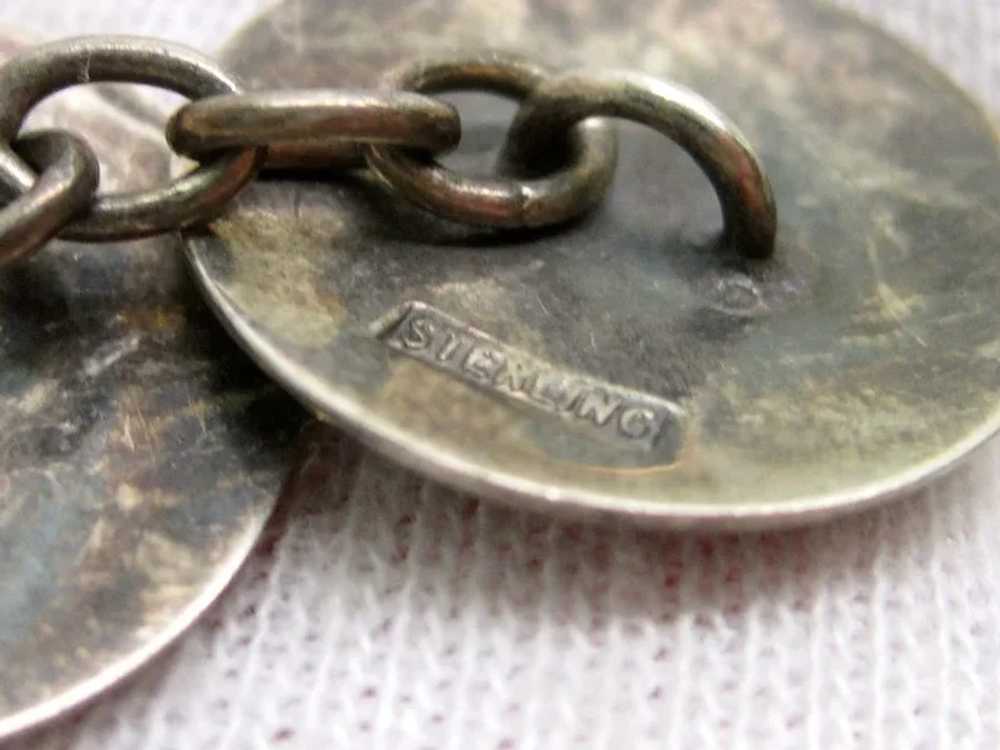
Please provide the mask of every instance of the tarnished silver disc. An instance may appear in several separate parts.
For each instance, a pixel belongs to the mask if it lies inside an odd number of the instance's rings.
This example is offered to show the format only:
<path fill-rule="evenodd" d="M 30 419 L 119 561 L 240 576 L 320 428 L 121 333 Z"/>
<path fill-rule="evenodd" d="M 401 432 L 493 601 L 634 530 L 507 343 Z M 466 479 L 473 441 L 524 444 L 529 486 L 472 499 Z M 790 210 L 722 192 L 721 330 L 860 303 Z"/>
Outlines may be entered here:
<path fill-rule="evenodd" d="M 288 467 L 288 438 L 301 417 L 299 406 L 267 382 L 226 337 L 190 282 L 175 237 L 140 242 L 92 245 L 53 242 L 29 261 L 0 271 L 0 724 L 0 739 L 71 709 L 123 677 L 160 651 L 212 602 L 245 558 L 270 512 Z M 49 108 L 39 124 L 63 126 L 86 135 L 102 158 L 102 188 L 113 190 L 161 180 L 168 162 L 154 130 L 145 131 L 92 92 L 78 91 Z M 17 45 L 0 34 L 0 60 Z"/>
<path fill-rule="evenodd" d="M 410 206 L 366 177 L 327 174 L 256 183 L 210 230 L 188 235 L 187 250 L 199 281 L 232 332 L 269 372 L 314 409 L 405 464 L 473 491 L 539 509 L 634 517 L 669 526 L 761 527 L 825 517 L 892 496 L 941 471 L 995 431 L 1000 423 L 1000 169 L 996 136 L 986 117 L 952 84 L 907 49 L 850 15 L 799 0 L 717 0 L 713 2 L 588 0 L 569 4 L 475 0 L 419 4 L 301 1 L 272 10 L 231 44 L 226 61 L 254 87 L 371 87 L 384 70 L 423 54 L 487 45 L 522 52 L 555 66 L 630 69 L 684 83 L 717 105 L 741 127 L 761 156 L 775 189 L 781 227 L 774 259 L 749 262 L 715 247 L 722 216 L 709 182 L 684 153 L 657 134 L 629 127 L 621 130 L 621 162 L 611 196 L 598 213 L 571 227 L 535 234 L 491 232 L 449 223 Z M 463 172 L 487 171 L 512 111 L 483 96 L 461 99 L 466 148 L 449 163 Z"/>

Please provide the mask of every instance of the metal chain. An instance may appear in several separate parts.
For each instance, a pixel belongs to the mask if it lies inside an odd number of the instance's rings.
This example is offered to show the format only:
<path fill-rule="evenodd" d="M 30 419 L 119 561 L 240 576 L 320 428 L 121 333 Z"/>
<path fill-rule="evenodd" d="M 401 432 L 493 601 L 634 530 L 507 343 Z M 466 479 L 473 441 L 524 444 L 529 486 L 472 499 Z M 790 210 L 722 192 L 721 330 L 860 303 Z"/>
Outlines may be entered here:
<path fill-rule="evenodd" d="M 36 48 L 0 66 L 0 181 L 19 196 L 0 210 L 0 264 L 27 257 L 54 236 L 87 242 L 147 236 L 212 221 L 260 168 L 369 168 L 397 194 L 449 220 L 505 228 L 539 227 L 565 222 L 590 210 L 603 199 L 612 181 L 617 159 L 617 139 L 605 116 L 626 117 L 658 130 L 690 152 L 715 187 L 722 208 L 728 242 L 747 257 L 765 257 L 772 252 L 776 233 L 776 211 L 769 183 L 760 161 L 737 128 L 706 100 L 683 87 L 636 74 L 578 72 L 559 74 L 522 57 L 491 51 L 468 56 L 421 60 L 387 74 L 379 91 L 325 89 L 244 93 L 235 79 L 199 53 L 176 44 L 134 37 L 101 36 L 64 41 Z M 53 92 L 79 83 L 137 82 L 166 88 L 193 99 L 175 113 L 166 126 L 167 141 L 175 151 L 198 160 L 202 166 L 157 190 L 113 195 L 97 194 L 97 162 L 85 142 L 61 131 L 17 138 L 24 120 L 36 103 Z M 462 134 L 458 111 L 432 94 L 455 90 L 486 90 L 521 102 L 503 149 L 497 178 L 468 179 L 438 164 L 432 157 L 456 147 Z"/>
<path fill-rule="evenodd" d="M 38 176 L 8 145 L 17 135 L 33 106 L 52 93 L 81 83 L 128 82 L 164 87 L 191 98 L 240 92 L 240 86 L 209 59 L 186 47 L 165 42 L 132 37 L 96 36 L 48 44 L 14 57 L 0 68 L 0 180 L 15 190 L 28 191 Z M 218 214 L 233 195 L 254 175 L 263 153 L 254 147 L 214 154 L 208 163 L 159 189 L 137 193 L 98 195 L 86 211 L 65 227 L 60 236 L 71 240 L 102 241 L 148 236 L 200 223 Z"/>

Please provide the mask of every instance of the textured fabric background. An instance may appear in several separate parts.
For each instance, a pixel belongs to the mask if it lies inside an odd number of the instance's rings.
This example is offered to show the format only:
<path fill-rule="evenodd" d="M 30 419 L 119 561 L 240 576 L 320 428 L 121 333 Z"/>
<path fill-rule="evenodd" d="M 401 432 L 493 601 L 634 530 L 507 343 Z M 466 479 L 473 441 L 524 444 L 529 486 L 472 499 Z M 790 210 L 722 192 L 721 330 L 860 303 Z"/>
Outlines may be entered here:
<path fill-rule="evenodd" d="M 347 439 L 333 437 L 306 459 L 292 501 L 285 503 L 259 550 L 213 611 L 167 655 L 78 717 L 13 744 L 15 748 L 133 750 L 390 747 L 396 750 L 479 747 L 499 750 L 616 746 L 624 748 L 1000 748 L 1000 453 L 995 444 L 955 475 L 911 500 L 839 523 L 791 533 L 701 538 L 582 527 L 500 510 L 428 483 L 375 457 Z M 211 51 L 261 4 L 253 0 L 88 0 L 2 0 L 0 21 L 49 37 L 88 32 L 134 32 L 171 37 Z M 1000 0 L 841 0 L 917 44 L 998 112 L 1000 101 Z"/>

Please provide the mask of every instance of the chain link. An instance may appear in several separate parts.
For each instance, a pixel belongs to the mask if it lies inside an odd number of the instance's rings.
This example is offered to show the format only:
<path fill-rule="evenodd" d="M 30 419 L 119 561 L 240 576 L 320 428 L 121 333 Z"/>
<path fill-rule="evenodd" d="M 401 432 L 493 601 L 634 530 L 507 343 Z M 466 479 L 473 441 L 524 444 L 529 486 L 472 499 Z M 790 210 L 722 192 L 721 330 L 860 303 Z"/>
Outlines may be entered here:
<path fill-rule="evenodd" d="M 437 153 L 450 150 L 458 145 L 461 135 L 459 116 L 454 107 L 437 99 L 401 91 L 306 90 L 251 93 L 212 97 L 183 106 L 167 124 L 167 140 L 176 151 L 197 158 L 223 149 L 237 147 L 266 147 L 268 152 L 266 161 L 269 167 L 318 168 L 363 166 L 357 143 L 380 143 Z"/>
<path fill-rule="evenodd" d="M 437 214 L 458 222 L 507 228 L 538 227 L 564 222 L 592 208 L 605 194 L 613 176 L 617 160 L 617 141 L 614 131 L 603 121 L 594 121 L 582 126 L 572 126 L 569 130 L 570 147 L 567 166 L 557 172 L 536 178 L 517 179 L 513 178 L 473 179 L 461 176 L 433 161 L 429 161 L 400 149 L 369 145 L 367 152 L 368 164 L 376 174 L 406 198 Z M 519 56 L 489 51 L 469 56 L 422 60 L 389 73 L 384 82 L 389 87 L 432 93 L 460 90 L 486 91 L 524 101 L 552 74 L 549 70 Z"/>
<path fill-rule="evenodd" d="M 722 208 L 726 234 L 724 242 L 738 248 L 747 256 L 761 258 L 772 253 L 777 228 L 776 211 L 771 187 L 760 164 L 747 140 L 733 123 L 707 100 L 687 88 L 634 72 L 567 72 L 544 80 L 517 112 L 501 155 L 501 161 L 515 168 L 534 163 L 563 138 L 566 131 L 576 123 L 594 116 L 613 116 L 635 121 L 660 132 L 684 148 L 702 169 L 715 187 Z"/>
<path fill-rule="evenodd" d="M 9 204 L 0 210 L 0 266 L 27 258 L 52 238 L 75 216 L 86 209 L 96 193 L 99 177 L 99 168 L 96 156 L 82 140 L 65 131 L 40 131 L 20 137 L 14 144 L 14 151 L 33 167 L 43 171 L 28 191 L 18 196 Z"/>
<path fill-rule="evenodd" d="M 0 211 L 0 264 L 29 254 L 54 235 L 88 242 L 144 236 L 210 222 L 261 167 L 345 169 L 367 166 L 398 195 L 453 221 L 508 228 L 537 227 L 564 222 L 592 209 L 603 199 L 612 181 L 617 161 L 617 136 L 604 116 L 626 117 L 655 128 L 690 152 L 718 192 L 726 228 L 725 240 L 748 257 L 765 257 L 773 251 L 777 218 L 770 186 L 760 161 L 736 127 L 704 99 L 682 87 L 635 74 L 599 73 L 557 74 L 525 58 L 492 51 L 466 56 L 422 60 L 388 73 L 380 90 L 358 91 L 330 89 L 244 93 L 235 79 L 199 53 L 175 44 L 133 37 L 87 37 L 43 46 L 11 59 L 0 68 L 0 181 L 20 195 Z M 166 125 L 168 143 L 179 153 L 195 158 L 202 165 L 158 190 L 95 196 L 97 173 L 93 155 L 82 141 L 63 132 L 16 140 L 27 114 L 41 98 L 69 86 L 100 81 L 142 83 L 167 88 L 192 99 Z M 494 178 L 474 179 L 458 175 L 433 160 L 433 156 L 456 147 L 462 134 L 458 111 L 432 94 L 456 90 L 486 91 L 520 101 Z"/>

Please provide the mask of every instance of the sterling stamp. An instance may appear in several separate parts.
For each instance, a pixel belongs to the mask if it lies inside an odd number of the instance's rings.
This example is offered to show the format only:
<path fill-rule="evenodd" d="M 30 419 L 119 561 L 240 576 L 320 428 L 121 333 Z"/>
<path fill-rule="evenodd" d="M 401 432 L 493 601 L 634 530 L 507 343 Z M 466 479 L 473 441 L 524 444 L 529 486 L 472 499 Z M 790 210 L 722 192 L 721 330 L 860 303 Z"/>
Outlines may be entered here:
<path fill-rule="evenodd" d="M 403 314 L 381 334 L 381 338 L 392 348 L 500 396 L 563 418 L 602 439 L 618 440 L 629 446 L 647 450 L 653 447 L 668 425 L 676 430 L 680 410 L 678 406 L 651 396 L 634 392 L 578 374 L 564 371 L 527 353 L 505 345 L 483 332 L 464 324 L 423 303 L 414 302 L 405 306 Z"/>

